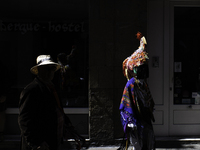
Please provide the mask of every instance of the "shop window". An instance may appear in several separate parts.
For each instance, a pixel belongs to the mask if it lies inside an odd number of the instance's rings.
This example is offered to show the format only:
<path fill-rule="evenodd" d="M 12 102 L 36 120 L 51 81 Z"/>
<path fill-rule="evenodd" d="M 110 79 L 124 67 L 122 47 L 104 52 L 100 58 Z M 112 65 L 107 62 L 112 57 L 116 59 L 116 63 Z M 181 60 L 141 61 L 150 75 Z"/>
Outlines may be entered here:
<path fill-rule="evenodd" d="M 54 82 L 57 88 L 62 101 L 64 107 L 88 107 L 88 20 L 72 20 L 60 19 L 56 20 L 40 19 L 35 20 L 25 19 L 10 19 L 0 19 L 0 47 L 1 61 L 4 65 L 8 73 L 7 79 L 9 87 L 8 91 L 7 103 L 7 107 L 13 108 L 18 107 L 19 97 L 22 90 L 25 86 L 33 80 L 35 76 L 30 73 L 30 68 L 36 64 L 36 56 L 43 54 L 50 54 L 54 61 L 58 61 L 57 57 L 61 55 L 64 56 L 65 54 L 66 58 L 65 67 L 66 65 L 65 79 L 59 77 L 60 71 L 56 72 L 53 83 Z"/>
<path fill-rule="evenodd" d="M 199 20 L 200 11 L 200 7 L 175 7 L 174 10 L 174 104 L 200 104 L 200 68 L 199 57 L 200 53 L 198 44 L 200 40 L 200 35 L 199 37 L 200 32 L 199 28 L 200 24 L 200 18 Z"/>

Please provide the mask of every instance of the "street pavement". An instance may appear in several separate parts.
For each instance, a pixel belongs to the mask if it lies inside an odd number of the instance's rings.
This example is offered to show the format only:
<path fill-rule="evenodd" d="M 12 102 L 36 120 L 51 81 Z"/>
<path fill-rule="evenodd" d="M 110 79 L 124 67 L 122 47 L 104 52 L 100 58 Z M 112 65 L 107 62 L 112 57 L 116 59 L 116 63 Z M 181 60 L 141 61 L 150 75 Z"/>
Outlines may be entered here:
<path fill-rule="evenodd" d="M 166 142 L 166 143 L 160 146 L 156 147 L 156 150 L 200 150 L 200 142 L 196 142 L 182 143 L 182 144 L 175 142 L 177 143 L 170 142 Z M 101 147 L 91 147 L 87 149 L 89 150 L 116 150 L 120 147 L 118 146 L 103 146 Z M 81 149 L 84 150 L 84 149 L 85 148 Z M 75 150 L 74 148 L 73 150 Z"/>
<path fill-rule="evenodd" d="M 163 148 L 156 148 L 156 150 L 200 150 L 200 144 L 185 144 L 179 147 L 174 147 L 172 146 L 173 147 Z M 116 150 L 120 147 L 116 146 L 104 146 L 102 147 L 91 147 L 86 150 Z M 71 150 L 77 150 L 75 149 L 68 149 Z M 81 149 L 84 150 L 84 149 L 85 148 Z M 65 150 L 67 150 L 66 148 Z"/>
<path fill-rule="evenodd" d="M 189 138 L 191 139 L 174 138 L 167 138 L 159 139 L 159 137 L 156 141 L 156 150 L 200 150 L 200 141 L 199 137 L 198 139 L 196 138 L 193 139 Z M 109 146 L 97 146 L 99 147 L 94 146 L 90 146 L 87 150 L 117 150 L 119 147 L 119 145 L 111 145 Z M 82 150 L 86 150 L 86 148 L 82 148 Z M 75 149 L 67 149 L 70 150 L 77 150 Z M 64 150 L 68 150 L 66 149 L 61 149 Z M 129 148 L 128 150 L 130 150 Z"/>
<path fill-rule="evenodd" d="M 200 150 L 200 138 L 186 138 L 180 137 L 182 138 L 176 137 L 159 137 L 157 138 L 156 139 L 156 150 Z M 89 150 L 117 150 L 119 147 L 119 145 L 111 145 L 109 146 L 97 146 L 99 147 L 91 146 L 87 149 Z M 86 149 L 87 148 L 83 148 L 82 150 Z M 76 150 L 74 149 L 69 149 L 72 150 Z M 61 149 L 64 150 L 66 149 Z M 129 148 L 128 150 L 130 150 Z"/>
<path fill-rule="evenodd" d="M 200 150 L 200 138 L 182 138 L 164 137 L 156 138 L 156 150 Z M 0 142 L 0 150 L 19 150 L 19 140 L 12 140 L 12 138 L 9 142 L 9 140 L 2 142 Z M 89 145 L 88 148 L 85 147 L 80 150 L 116 150 L 118 149 L 120 145 L 103 145 L 101 146 Z M 76 150 L 75 146 L 75 142 L 71 141 L 70 144 L 65 143 L 62 147 L 61 150 Z"/>

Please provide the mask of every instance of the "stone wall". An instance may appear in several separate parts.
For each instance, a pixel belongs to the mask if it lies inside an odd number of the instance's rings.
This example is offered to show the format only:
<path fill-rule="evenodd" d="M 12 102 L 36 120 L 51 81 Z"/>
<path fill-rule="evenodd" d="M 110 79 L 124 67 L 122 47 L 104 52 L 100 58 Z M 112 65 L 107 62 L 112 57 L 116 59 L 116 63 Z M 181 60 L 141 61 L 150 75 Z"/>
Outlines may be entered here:
<path fill-rule="evenodd" d="M 122 73 L 122 63 L 124 59 L 134 52 L 139 46 L 139 42 L 136 38 L 135 34 L 140 31 L 146 36 L 147 20 L 147 0 L 90 0 L 89 9 L 89 79 L 89 88 L 90 130 L 90 139 L 98 145 L 103 144 L 113 144 L 114 139 L 118 138 L 123 137 L 123 131 L 121 125 L 119 113 L 118 109 L 120 102 L 123 90 L 126 80 Z"/>

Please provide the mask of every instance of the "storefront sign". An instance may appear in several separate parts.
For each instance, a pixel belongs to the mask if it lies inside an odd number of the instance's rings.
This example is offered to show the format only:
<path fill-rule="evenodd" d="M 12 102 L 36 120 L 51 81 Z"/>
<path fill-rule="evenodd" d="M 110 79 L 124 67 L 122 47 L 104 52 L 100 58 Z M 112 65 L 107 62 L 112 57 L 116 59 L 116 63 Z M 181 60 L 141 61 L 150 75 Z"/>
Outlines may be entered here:
<path fill-rule="evenodd" d="M 36 32 L 42 30 L 42 31 L 55 32 L 84 32 L 84 22 L 78 23 L 72 23 L 74 22 L 68 23 L 59 23 L 48 21 L 50 22 L 44 23 L 11 23 L 3 22 L 1 19 L 0 21 L 0 32 L 5 31 L 18 31 L 22 34 L 24 34 L 28 32 Z"/>

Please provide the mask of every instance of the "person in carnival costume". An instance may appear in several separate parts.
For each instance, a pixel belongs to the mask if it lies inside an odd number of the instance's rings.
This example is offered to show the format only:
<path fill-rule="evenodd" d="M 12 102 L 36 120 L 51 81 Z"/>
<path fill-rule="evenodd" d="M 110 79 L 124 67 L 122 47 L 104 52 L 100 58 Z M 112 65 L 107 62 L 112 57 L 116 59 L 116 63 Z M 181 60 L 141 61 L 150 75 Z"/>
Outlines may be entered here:
<path fill-rule="evenodd" d="M 128 80 L 125 86 L 122 97 L 119 109 L 120 110 L 121 120 L 126 140 L 125 144 L 122 144 L 118 150 L 155 150 L 155 140 L 153 128 L 152 121 L 154 122 L 153 109 L 154 111 L 154 102 L 149 89 L 148 85 L 146 81 L 149 75 L 148 64 L 148 54 L 145 50 L 145 46 L 147 43 L 145 38 L 140 31 L 136 34 L 139 41 L 140 39 L 140 45 L 136 51 L 130 56 L 123 61 L 123 74 Z"/>

